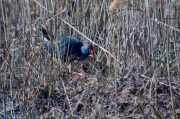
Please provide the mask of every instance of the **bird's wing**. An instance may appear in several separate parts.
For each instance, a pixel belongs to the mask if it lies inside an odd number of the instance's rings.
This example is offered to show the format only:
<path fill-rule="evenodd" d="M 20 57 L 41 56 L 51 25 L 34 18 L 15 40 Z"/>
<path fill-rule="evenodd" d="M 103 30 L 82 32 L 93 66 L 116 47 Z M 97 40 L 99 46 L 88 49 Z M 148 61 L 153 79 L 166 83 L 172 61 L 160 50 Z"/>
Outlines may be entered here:
<path fill-rule="evenodd" d="M 60 55 L 63 59 L 68 56 L 69 59 L 71 60 L 75 60 L 79 59 L 79 58 L 81 55 L 81 48 L 83 45 L 80 41 L 76 39 L 69 36 L 62 36 L 64 37 L 60 37 L 58 42 L 59 50 Z"/>
<path fill-rule="evenodd" d="M 81 59 L 80 58 L 82 54 L 81 49 L 81 47 L 84 45 L 82 43 L 78 41 L 79 42 L 76 42 L 72 45 L 70 53 L 70 56 L 75 60 Z"/>

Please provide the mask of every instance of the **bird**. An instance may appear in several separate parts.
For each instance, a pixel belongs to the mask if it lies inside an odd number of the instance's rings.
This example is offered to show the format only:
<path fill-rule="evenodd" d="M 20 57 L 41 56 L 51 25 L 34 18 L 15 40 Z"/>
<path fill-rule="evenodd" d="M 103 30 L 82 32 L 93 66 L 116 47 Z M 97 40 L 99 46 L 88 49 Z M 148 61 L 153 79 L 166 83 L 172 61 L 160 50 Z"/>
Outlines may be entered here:
<path fill-rule="evenodd" d="M 57 47 L 56 49 L 59 56 L 60 56 L 60 60 L 63 62 L 61 63 L 68 62 L 66 61 L 70 62 L 68 67 L 69 69 L 69 73 L 74 74 L 72 75 L 85 76 L 79 72 L 71 71 L 71 62 L 75 60 L 84 60 L 89 56 L 94 56 L 94 46 L 92 44 L 88 44 L 82 45 L 84 44 L 77 39 L 73 37 L 69 36 L 59 36 L 58 39 L 57 43 L 55 44 Z M 43 24 L 42 26 L 42 33 L 46 40 L 44 40 L 43 45 L 47 51 L 51 54 L 53 54 L 54 49 L 53 46 L 53 42 L 52 40 L 56 38 L 52 35 L 51 34 Z"/>

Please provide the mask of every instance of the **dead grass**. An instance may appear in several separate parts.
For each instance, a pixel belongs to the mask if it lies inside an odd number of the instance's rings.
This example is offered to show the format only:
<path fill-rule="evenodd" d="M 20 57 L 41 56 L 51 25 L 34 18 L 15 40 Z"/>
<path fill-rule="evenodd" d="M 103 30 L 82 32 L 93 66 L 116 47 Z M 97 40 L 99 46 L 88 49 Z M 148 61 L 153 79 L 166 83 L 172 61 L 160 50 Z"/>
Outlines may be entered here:
<path fill-rule="evenodd" d="M 59 1 L 43 0 L 28 0 L 24 1 L 12 0 L 1 0 L 0 7 L 0 66 L 0 118 L 62 118 L 72 119 L 87 118 L 91 119 L 98 118 L 102 119 L 123 118 L 139 118 L 149 119 L 156 118 L 160 119 L 169 118 L 180 118 L 180 47 L 180 27 L 180 20 L 179 16 L 180 12 L 180 7 L 179 2 L 167 0 L 149 0 L 145 2 L 144 0 L 116 0 L 112 1 L 86 0 L 63 0 Z M 68 73 L 67 64 L 61 64 L 57 56 L 51 56 L 41 47 L 42 39 L 42 35 L 39 29 L 42 24 L 46 25 L 51 32 L 56 36 L 65 35 L 69 35 L 79 39 L 84 43 L 92 42 L 95 46 L 95 57 L 91 57 L 84 61 L 74 63 L 73 68 L 78 71 L 82 72 L 86 75 L 85 79 L 73 76 Z"/>

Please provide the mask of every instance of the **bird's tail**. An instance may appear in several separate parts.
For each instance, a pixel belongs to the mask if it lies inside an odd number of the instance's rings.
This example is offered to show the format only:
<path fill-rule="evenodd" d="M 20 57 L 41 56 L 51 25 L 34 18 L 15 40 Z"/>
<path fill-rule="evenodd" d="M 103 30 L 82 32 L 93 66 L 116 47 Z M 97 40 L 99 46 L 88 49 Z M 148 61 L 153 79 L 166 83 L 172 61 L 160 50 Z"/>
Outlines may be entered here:
<path fill-rule="evenodd" d="M 44 26 L 46 25 L 42 25 L 41 29 L 40 30 L 42 31 L 43 35 L 46 39 L 47 40 L 43 39 L 44 40 L 42 46 L 42 48 L 44 48 L 51 54 L 53 54 L 54 49 L 53 51 L 54 48 L 53 41 L 54 38 L 50 31 Z"/>
<path fill-rule="evenodd" d="M 42 29 L 41 30 L 43 34 L 43 35 L 47 40 L 52 41 L 54 37 L 50 31 L 43 25 L 42 24 Z"/>

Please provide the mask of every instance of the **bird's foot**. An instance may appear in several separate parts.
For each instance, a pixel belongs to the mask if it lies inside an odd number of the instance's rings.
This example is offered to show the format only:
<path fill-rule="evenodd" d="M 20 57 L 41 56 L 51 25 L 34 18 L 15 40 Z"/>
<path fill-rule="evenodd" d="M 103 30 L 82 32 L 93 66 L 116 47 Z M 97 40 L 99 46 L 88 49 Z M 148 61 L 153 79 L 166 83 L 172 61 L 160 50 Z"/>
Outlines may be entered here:
<path fill-rule="evenodd" d="M 70 73 L 73 75 L 78 75 L 80 79 L 81 76 L 81 78 L 85 78 L 85 75 L 84 74 L 73 71 Z"/>

